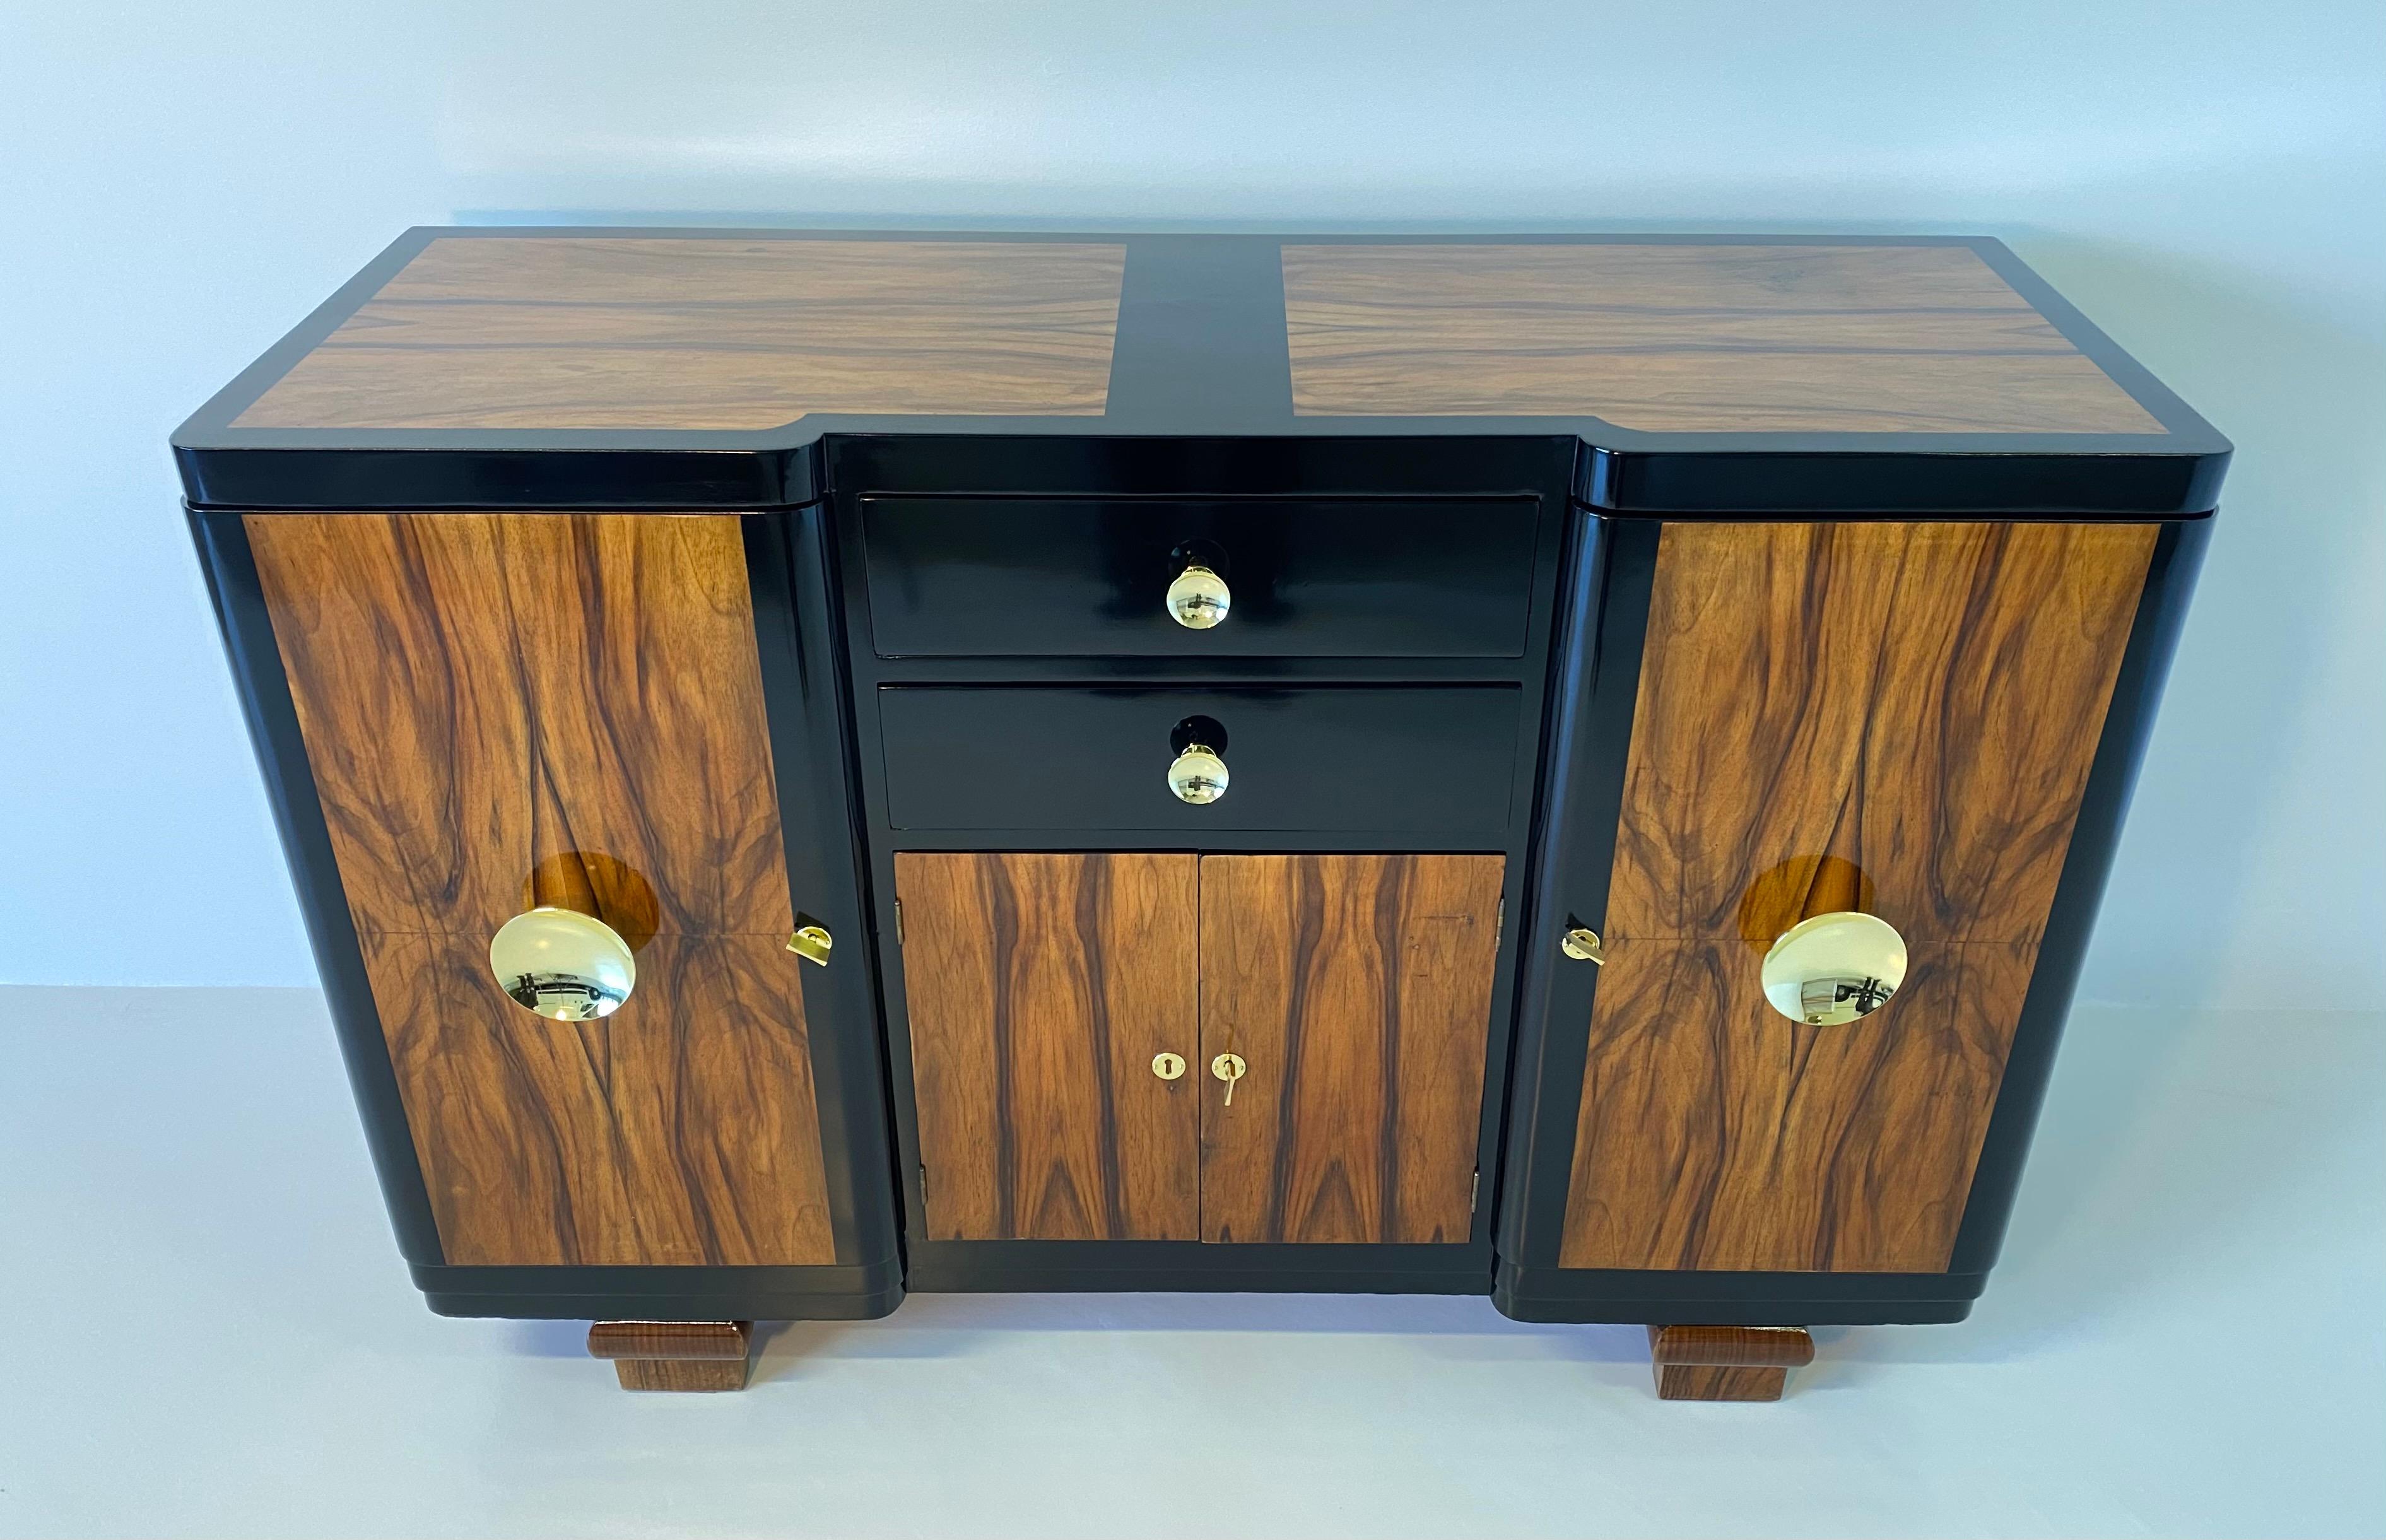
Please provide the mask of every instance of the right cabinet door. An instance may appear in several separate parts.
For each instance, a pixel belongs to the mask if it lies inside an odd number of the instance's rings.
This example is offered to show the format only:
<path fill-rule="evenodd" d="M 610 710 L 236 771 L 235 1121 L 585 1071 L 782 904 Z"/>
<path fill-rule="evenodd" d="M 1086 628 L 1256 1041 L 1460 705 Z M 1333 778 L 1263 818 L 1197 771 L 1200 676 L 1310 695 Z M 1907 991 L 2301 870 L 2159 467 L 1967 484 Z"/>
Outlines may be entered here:
<path fill-rule="evenodd" d="M 1667 524 L 1658 544 L 1603 920 L 1607 948 L 1589 1024 L 1559 1260 L 1567 1269 L 1929 1272 L 1947 1269 L 2156 537 L 2154 527 L 2061 523 Z M 1845 1025 L 1803 1025 L 1768 1008 L 1758 972 L 1766 947 L 1802 918 L 1839 909 L 1872 912 L 1902 933 L 1911 958 L 1903 985 L 1883 1008 Z"/>
<path fill-rule="evenodd" d="M 1201 1233 L 1208 1242 L 1463 1243 L 1470 1235 L 1488 1030 L 1497 956 L 1502 857 L 1457 855 L 1206 856 L 1200 862 Z M 1241 1073 L 1230 1085 L 1216 1073 L 1222 1056 Z"/>

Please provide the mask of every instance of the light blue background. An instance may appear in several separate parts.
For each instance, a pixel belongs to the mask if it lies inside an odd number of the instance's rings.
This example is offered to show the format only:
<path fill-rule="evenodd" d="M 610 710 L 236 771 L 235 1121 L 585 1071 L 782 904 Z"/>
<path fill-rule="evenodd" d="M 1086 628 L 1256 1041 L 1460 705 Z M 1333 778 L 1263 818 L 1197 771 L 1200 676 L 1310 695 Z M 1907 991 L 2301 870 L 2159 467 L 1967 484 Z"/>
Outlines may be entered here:
<path fill-rule="evenodd" d="M 182 521 L 165 441 L 174 423 L 408 224 L 496 219 L 633 218 L 798 222 L 1963 232 L 2000 234 L 2239 444 L 2227 501 L 2087 970 L 2090 998 L 2165 1005 L 2374 1008 L 2386 909 L 2386 6 L 2376 2 L 1976 0 L 1856 4 L 1476 4 L 706 3 L 72 5 L 8 0 L 0 24 L 0 981 L 308 983 L 312 970 Z"/>

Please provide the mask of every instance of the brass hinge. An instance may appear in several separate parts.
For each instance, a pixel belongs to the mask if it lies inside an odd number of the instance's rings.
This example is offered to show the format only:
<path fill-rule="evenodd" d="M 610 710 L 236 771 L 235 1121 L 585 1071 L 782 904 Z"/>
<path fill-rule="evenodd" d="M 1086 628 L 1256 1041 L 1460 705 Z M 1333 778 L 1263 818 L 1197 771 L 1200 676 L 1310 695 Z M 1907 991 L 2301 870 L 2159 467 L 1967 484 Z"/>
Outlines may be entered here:
<path fill-rule="evenodd" d="M 926 1204 L 928 1180 L 926 1168 L 923 1161 L 919 1167 L 919 1185 L 923 1206 Z"/>
<path fill-rule="evenodd" d="M 1474 1172 L 1472 1184 L 1470 1190 L 1470 1215 L 1476 1211 L 1479 1196 L 1480 1174 L 1479 1167 Z"/>
<path fill-rule="evenodd" d="M 1498 902 L 1495 919 L 1495 953 L 1504 939 L 1504 895 Z"/>
<path fill-rule="evenodd" d="M 895 933 L 898 947 L 904 945 L 904 932 L 901 902 L 898 896 L 893 903 Z"/>

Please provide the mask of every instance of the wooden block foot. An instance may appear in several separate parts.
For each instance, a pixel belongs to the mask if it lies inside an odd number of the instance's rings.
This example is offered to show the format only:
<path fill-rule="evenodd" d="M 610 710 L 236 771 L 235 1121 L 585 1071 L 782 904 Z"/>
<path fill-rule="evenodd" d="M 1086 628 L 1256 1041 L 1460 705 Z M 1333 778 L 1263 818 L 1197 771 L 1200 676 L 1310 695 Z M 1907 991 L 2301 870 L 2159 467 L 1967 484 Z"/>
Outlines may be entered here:
<path fill-rule="evenodd" d="M 1648 1328 L 1657 1390 L 1663 1400 L 1773 1401 L 1784 1395 L 1788 1369 L 1810 1364 L 1814 1356 L 1813 1339 L 1805 1329 L 1795 1327 L 1652 1325 Z"/>
<path fill-rule="evenodd" d="M 626 1390 L 683 1391 L 734 1391 L 745 1388 L 747 1377 L 752 1323 L 748 1321 L 601 1321 L 591 1324 L 587 1346 L 592 1357 L 613 1361 L 620 1385 Z"/>

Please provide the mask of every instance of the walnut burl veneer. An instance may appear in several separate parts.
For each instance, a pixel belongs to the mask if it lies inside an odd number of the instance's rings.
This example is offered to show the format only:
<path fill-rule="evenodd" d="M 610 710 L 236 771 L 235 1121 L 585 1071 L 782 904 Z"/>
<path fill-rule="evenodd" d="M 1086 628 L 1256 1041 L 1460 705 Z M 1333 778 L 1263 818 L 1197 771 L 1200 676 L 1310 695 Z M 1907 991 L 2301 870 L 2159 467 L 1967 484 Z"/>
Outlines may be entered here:
<path fill-rule="evenodd" d="M 1085 416 L 1104 408 L 1125 257 L 1122 244 L 570 237 L 510 238 L 437 238 L 236 419 L 238 427 L 760 430 L 812 413 Z"/>
<path fill-rule="evenodd" d="M 1163 1050 L 1192 1060 L 1198 1041 L 1197 865 L 1194 855 L 900 854 L 895 859 L 930 1239 L 1193 1239 L 1198 1226 L 1195 1102 L 1206 1083 L 1198 1066 L 1172 1083 L 1154 1076 L 1149 1060 Z"/>
<path fill-rule="evenodd" d="M 1607 909 L 1607 955 L 1592 1019 L 1561 1259 L 1569 1268 L 1924 1271 L 1946 1269 L 2155 540 L 2151 524 L 1669 524 L 1660 546 Z M 1766 1008 L 1757 965 L 1770 941 L 1807 914 L 1862 908 L 1898 926 L 1912 950 L 1906 984 L 1886 1008 L 1846 1026 L 1803 1027 Z"/>
<path fill-rule="evenodd" d="M 1307 416 L 1586 415 L 1628 429 L 1696 432 L 2163 432 L 2161 425 L 1972 251 L 1959 245 L 1472 244 L 1287 244 L 1283 260 L 1295 412 Z"/>
<path fill-rule="evenodd" d="M 1212 1242 L 1449 1243 L 1469 1238 L 1503 860 L 1496 856 L 1213 856 L 1201 860 L 1201 1065 L 1231 1051 L 1250 1066 L 1229 1106 L 1212 1082 L 1201 1100 L 1203 1237 Z"/>
<path fill-rule="evenodd" d="M 248 539 L 448 1264 L 798 1264 L 834 1260 L 802 996 L 784 944 L 793 920 L 743 552 L 735 519 L 531 514 L 252 515 Z M 610 923 L 635 949 L 640 981 L 630 1001 L 603 1021 L 551 1022 L 506 1001 L 488 970 L 488 939 L 507 919 L 540 902 L 584 909 Z"/>
<path fill-rule="evenodd" d="M 1463 1243 L 1470 1233 L 1503 858 L 1494 856 L 1245 856 L 898 853 L 896 861 L 929 1238 L 1340 1243 Z M 1231 1052 L 1248 1064 L 1230 1106 L 1211 1061 Z M 1187 1060 L 1183 1076 L 1164 1081 L 1150 1067 L 1161 1052 Z"/>

